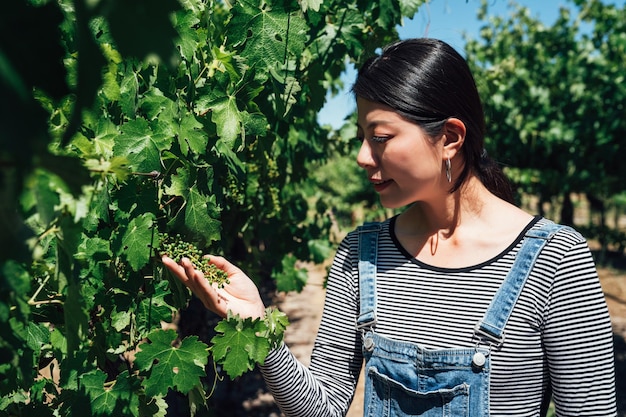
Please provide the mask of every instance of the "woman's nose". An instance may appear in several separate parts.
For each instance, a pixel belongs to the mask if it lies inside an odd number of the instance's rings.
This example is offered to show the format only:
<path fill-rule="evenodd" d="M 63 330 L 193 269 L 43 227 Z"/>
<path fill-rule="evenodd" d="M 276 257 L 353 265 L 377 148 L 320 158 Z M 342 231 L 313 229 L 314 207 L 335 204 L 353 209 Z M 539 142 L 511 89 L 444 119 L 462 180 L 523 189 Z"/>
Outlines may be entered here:
<path fill-rule="evenodd" d="M 372 149 L 368 141 L 364 139 L 361 144 L 356 160 L 358 165 L 362 168 L 370 167 L 375 165 L 375 158 L 373 154 Z"/>

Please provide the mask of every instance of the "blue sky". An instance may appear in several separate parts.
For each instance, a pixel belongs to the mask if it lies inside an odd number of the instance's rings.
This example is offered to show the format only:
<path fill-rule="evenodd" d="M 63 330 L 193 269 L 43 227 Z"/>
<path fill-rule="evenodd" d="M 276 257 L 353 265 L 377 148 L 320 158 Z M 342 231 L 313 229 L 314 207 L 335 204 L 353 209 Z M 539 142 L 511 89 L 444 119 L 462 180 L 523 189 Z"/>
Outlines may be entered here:
<path fill-rule="evenodd" d="M 482 23 L 477 20 L 476 13 L 481 4 L 480 0 L 431 0 L 426 4 L 421 6 L 413 19 L 405 19 L 403 26 L 398 28 L 401 39 L 416 37 L 425 37 L 438 38 L 445 41 L 462 53 L 464 48 L 463 34 L 467 33 L 471 38 L 477 38 Z M 321 124 L 329 124 L 336 128 L 340 127 L 343 123 L 343 119 L 354 110 L 355 106 L 352 95 L 347 90 L 335 97 L 327 97 L 327 103 L 317 117 Z M 528 8 L 532 16 L 537 18 L 547 25 L 552 25 L 558 16 L 559 8 L 564 6 L 573 9 L 572 4 L 562 0 L 516 0 L 516 3 Z M 505 16 L 510 12 L 509 0 L 489 0 L 489 14 Z M 350 68 L 342 77 L 348 90 L 355 77 L 355 70 Z M 616 3 L 623 3 L 625 0 L 621 0 Z"/>

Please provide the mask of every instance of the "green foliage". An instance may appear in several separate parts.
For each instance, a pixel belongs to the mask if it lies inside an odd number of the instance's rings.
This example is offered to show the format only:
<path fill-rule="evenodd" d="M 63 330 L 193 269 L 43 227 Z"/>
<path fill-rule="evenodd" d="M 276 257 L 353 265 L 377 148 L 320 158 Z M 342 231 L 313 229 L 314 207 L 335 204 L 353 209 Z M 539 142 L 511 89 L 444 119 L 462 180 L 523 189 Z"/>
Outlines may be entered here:
<path fill-rule="evenodd" d="M 226 372 L 233 379 L 254 368 L 257 363 L 262 364 L 270 350 L 278 347 L 282 341 L 284 332 L 289 323 L 285 314 L 275 309 L 267 308 L 264 319 L 242 319 L 231 314 L 217 325 L 215 329 L 218 334 L 211 339 L 213 345 L 211 349 L 219 364 L 223 365 Z"/>
<path fill-rule="evenodd" d="M 305 268 L 298 268 L 296 264 L 297 260 L 293 255 L 289 255 L 284 258 L 280 267 L 280 273 L 278 270 L 273 274 L 276 280 L 277 290 L 285 292 L 293 291 L 300 292 L 306 283 L 307 275 Z"/>
<path fill-rule="evenodd" d="M 568 8 L 562 7 L 558 18 L 551 27 L 545 26 L 525 8 L 514 5 L 509 18 L 489 17 L 488 4 L 484 2 L 480 15 L 485 21 L 479 39 L 467 41 L 467 55 L 477 79 L 488 117 L 488 150 L 505 164 L 521 191 L 540 196 L 540 201 L 548 201 L 553 197 L 574 192 L 591 194 L 605 199 L 625 189 L 623 179 L 626 174 L 619 152 L 625 146 L 626 120 L 623 116 L 626 91 L 624 76 L 626 69 L 625 6 L 609 5 L 597 0 L 587 2 L 577 1 Z"/>
<path fill-rule="evenodd" d="M 318 210 L 307 193 L 313 186 L 307 168 L 326 160 L 333 137 L 315 119 L 328 90 L 337 91 L 346 60 L 358 64 L 379 46 L 398 37 L 394 29 L 404 14 L 411 15 L 422 1 L 240 1 L 229 3 L 207 0 L 159 1 L 16 0 L 6 4 L 0 17 L 0 201 L 0 333 L 0 416 L 166 415 L 165 395 L 172 390 L 187 393 L 192 411 L 205 405 L 204 368 L 211 358 L 233 377 L 263 361 L 268 351 L 281 343 L 287 319 L 272 310 L 263 321 L 249 322 L 231 317 L 218 324 L 218 335 L 209 347 L 194 337 L 179 340 L 173 331 L 162 329 L 190 299 L 186 288 L 164 271 L 157 254 L 161 234 L 179 235 L 202 251 L 227 256 L 258 280 L 285 277 L 297 288 L 305 282 L 304 270 L 292 274 L 297 261 L 318 261 L 330 251 L 329 234 L 332 223 L 325 210 Z"/>
<path fill-rule="evenodd" d="M 178 334 L 173 330 L 162 331 L 157 329 L 147 336 L 148 343 L 143 343 L 138 346 L 138 351 L 135 358 L 135 364 L 140 371 L 149 373 L 149 377 L 143 380 L 146 396 L 165 396 L 170 388 L 175 388 L 182 393 L 187 393 L 200 384 L 200 378 L 205 375 L 204 367 L 207 363 L 208 355 L 208 347 L 203 343 L 198 341 L 197 336 L 191 336 L 184 339 L 179 346 L 172 346 Z"/>

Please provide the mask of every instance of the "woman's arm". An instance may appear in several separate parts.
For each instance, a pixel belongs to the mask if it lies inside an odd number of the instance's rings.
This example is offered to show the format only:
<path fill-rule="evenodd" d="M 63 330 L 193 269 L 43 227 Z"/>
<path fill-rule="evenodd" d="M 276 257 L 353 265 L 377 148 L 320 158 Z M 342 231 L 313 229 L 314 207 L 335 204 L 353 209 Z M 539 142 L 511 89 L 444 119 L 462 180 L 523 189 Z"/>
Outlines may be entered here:
<path fill-rule="evenodd" d="M 608 417 L 616 415 L 616 402 L 613 339 L 610 318 L 593 259 L 586 242 L 581 240 L 569 249 L 558 266 L 544 323 L 544 340 L 557 416 L 604 416 Z"/>
<path fill-rule="evenodd" d="M 361 367 L 362 359 L 360 338 L 355 328 L 357 309 L 358 290 L 355 286 L 355 273 L 352 266 L 348 242 L 350 235 L 340 246 L 330 270 L 328 279 L 324 311 L 312 354 L 311 365 L 308 369 L 300 363 L 285 349 L 280 349 L 272 353 L 261 370 L 269 388 L 282 411 L 289 417 L 313 417 L 344 416 L 347 412 L 354 394 Z"/>
<path fill-rule="evenodd" d="M 271 352 L 260 369 L 272 394 L 283 412 L 290 417 L 321 417 L 344 416 L 350 404 L 358 378 L 361 362 L 360 342 L 355 329 L 358 290 L 354 286 L 349 246 L 346 239 L 340 246 L 330 271 L 325 306 L 320 328 L 313 351 L 310 370 L 298 361 L 285 345 Z M 243 317 L 262 317 L 265 308 L 255 284 L 238 268 L 222 257 L 211 256 L 209 261 L 228 273 L 230 283 L 221 288 L 210 284 L 188 259 L 183 259 L 180 265 L 165 256 L 163 264 L 204 303 L 205 307 L 225 318 L 229 310 Z"/>

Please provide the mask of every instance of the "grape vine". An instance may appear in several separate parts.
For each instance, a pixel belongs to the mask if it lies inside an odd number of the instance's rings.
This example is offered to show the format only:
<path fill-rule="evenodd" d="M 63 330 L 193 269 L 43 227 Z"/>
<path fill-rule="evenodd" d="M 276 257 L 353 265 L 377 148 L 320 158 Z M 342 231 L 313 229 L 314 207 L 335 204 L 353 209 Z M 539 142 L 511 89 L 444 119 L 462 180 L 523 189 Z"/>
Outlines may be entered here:
<path fill-rule="evenodd" d="M 0 143 L 0 187 L 3 203 L 0 212 L 0 322 L 0 416 L 164 416 L 168 411 L 168 394 L 174 390 L 188 397 L 188 416 L 206 406 L 206 367 L 215 362 L 232 378 L 250 370 L 281 342 L 288 318 L 272 307 L 261 321 L 229 317 L 220 321 L 211 340 L 180 336 L 172 329 L 178 312 L 189 304 L 189 290 L 166 273 L 156 254 L 186 255 L 201 265 L 199 248 L 226 256 L 252 276 L 279 282 L 282 292 L 301 289 L 307 274 L 295 261 L 318 261 L 332 249 L 328 239 L 332 223 L 322 206 L 313 204 L 307 167 L 325 159 L 332 142 L 330 129 L 319 125 L 316 118 L 328 90 L 337 90 L 346 59 L 358 63 L 377 47 L 396 38 L 395 26 L 422 3 L 418 0 L 366 1 L 180 0 L 150 1 L 16 0 L 4 5 L 0 23 L 4 36 L 0 37 L 0 102 L 11 111 L 1 112 L 3 131 Z M 220 285 L 228 285 L 227 277 L 209 268 L 205 274 Z"/>

